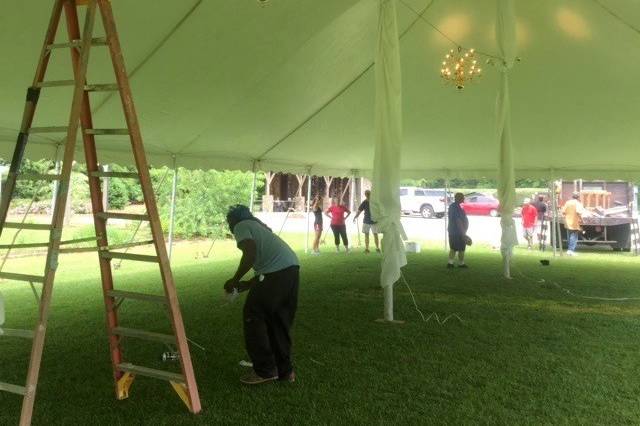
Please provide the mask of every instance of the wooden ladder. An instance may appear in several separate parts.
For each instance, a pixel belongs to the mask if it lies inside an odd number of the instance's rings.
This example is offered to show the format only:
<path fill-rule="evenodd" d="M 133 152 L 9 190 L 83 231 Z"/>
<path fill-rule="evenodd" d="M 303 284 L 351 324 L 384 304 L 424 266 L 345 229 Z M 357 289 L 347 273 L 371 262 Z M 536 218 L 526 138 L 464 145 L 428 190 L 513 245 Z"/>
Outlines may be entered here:
<path fill-rule="evenodd" d="M 30 275 L 17 273 L 0 273 L 0 278 L 42 285 L 39 297 L 39 316 L 34 330 L 16 330 L 0 333 L 0 337 L 9 336 L 33 340 L 25 386 L 0 383 L 0 390 L 23 396 L 20 425 L 30 425 L 32 417 L 59 253 L 74 251 L 65 247 L 66 242 L 61 240 L 65 210 L 76 146 L 77 132 L 81 132 L 87 168 L 97 245 L 94 249 L 98 254 L 107 318 L 108 335 L 116 395 L 118 399 L 126 399 L 135 375 L 141 375 L 168 381 L 192 413 L 198 413 L 201 407 L 186 335 L 165 245 L 139 126 L 111 6 L 110 0 L 54 0 L 54 5 L 33 83 L 28 89 L 22 122 L 0 206 L 0 235 L 5 228 L 40 230 L 49 234 L 49 241 L 39 244 L 48 248 L 43 275 Z M 6 221 L 17 180 L 56 181 L 58 188 L 51 224 L 10 223 Z M 158 263 L 165 293 L 161 296 L 118 290 L 114 288 L 111 263 L 113 259 L 124 259 L 135 261 Z M 64 135 L 64 153 L 61 170 L 57 174 L 23 175 L 20 170 L 30 134 L 47 133 Z M 181 374 L 134 365 L 125 360 L 121 346 L 125 337 L 175 345 L 180 360 Z M 147 212 L 140 215 L 105 212 L 102 203 L 101 179 L 107 177 L 136 179 L 140 183 Z M 123 300 L 159 304 L 165 307 L 171 319 L 172 334 L 161 334 L 119 326 L 118 309 Z M 111 219 L 147 221 L 150 226 L 152 240 L 140 243 L 154 246 L 155 255 L 128 254 L 117 250 L 122 246 L 110 246 L 107 236 L 107 224 Z M 33 123 L 41 90 L 60 86 L 73 86 L 73 98 L 67 126 L 34 127 Z M 120 135 L 129 137 L 137 173 L 119 173 L 99 171 L 95 139 L 101 135 Z M 94 92 L 113 92 L 120 95 L 127 128 L 115 129 L 94 128 L 89 95 Z M 116 83 L 100 84 L 87 84 L 87 74 L 91 49 L 94 45 L 108 48 L 115 74 Z M 45 77 L 50 57 L 58 50 L 70 50 L 74 76 L 72 80 L 46 81 Z M 69 42 L 56 43 L 56 34 L 64 12 Z M 94 37 L 94 26 L 98 13 L 101 17 L 105 33 L 102 37 Z M 78 8 L 85 8 L 84 28 L 81 34 Z M 5 247 L 9 249 L 34 245 L 15 244 Z"/>

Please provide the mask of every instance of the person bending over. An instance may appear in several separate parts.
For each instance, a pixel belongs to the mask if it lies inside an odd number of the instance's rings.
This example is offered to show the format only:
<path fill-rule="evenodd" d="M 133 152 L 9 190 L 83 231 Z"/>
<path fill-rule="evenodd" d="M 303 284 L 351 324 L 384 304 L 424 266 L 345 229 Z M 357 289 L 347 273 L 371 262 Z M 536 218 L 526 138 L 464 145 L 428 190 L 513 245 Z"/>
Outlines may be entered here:
<path fill-rule="evenodd" d="M 376 222 L 372 220 L 370 208 L 370 197 L 371 191 L 366 189 L 365 194 L 365 200 L 361 204 L 358 209 L 358 211 L 353 220 L 354 223 L 356 223 L 358 217 L 364 212 L 363 224 L 362 231 L 365 237 L 365 254 L 370 252 L 369 248 L 370 242 L 369 235 L 370 231 L 373 235 L 374 241 L 376 248 L 376 252 L 380 253 L 378 233 L 376 226 Z"/>
<path fill-rule="evenodd" d="M 463 268 L 467 268 L 464 259 L 467 242 L 469 239 L 466 234 L 469 226 L 468 219 L 461 205 L 464 200 L 464 194 L 460 193 L 456 193 L 454 197 L 454 202 L 449 206 L 448 215 L 448 231 L 450 250 L 447 268 L 454 268 L 454 260 L 457 252 L 458 258 L 458 267 Z"/>
<path fill-rule="evenodd" d="M 295 382 L 295 374 L 292 362 L 290 329 L 293 323 L 297 307 L 299 279 L 299 262 L 293 250 L 263 223 L 252 215 L 248 207 L 241 205 L 230 206 L 227 216 L 228 225 L 237 242 L 237 247 L 243 252 L 236 274 L 226 282 L 224 288 L 227 293 L 249 290 L 243 310 L 244 333 L 246 350 L 253 364 L 253 371 L 239 380 L 244 384 L 255 385 L 277 380 Z M 249 281 L 240 281 L 252 267 L 256 275 Z"/>
<path fill-rule="evenodd" d="M 351 213 L 335 196 L 332 200 L 332 204 L 325 213 L 331 220 L 331 228 L 333 232 L 336 249 L 338 253 L 340 250 L 340 239 L 341 237 L 346 252 L 349 253 L 348 240 L 345 221 Z"/>

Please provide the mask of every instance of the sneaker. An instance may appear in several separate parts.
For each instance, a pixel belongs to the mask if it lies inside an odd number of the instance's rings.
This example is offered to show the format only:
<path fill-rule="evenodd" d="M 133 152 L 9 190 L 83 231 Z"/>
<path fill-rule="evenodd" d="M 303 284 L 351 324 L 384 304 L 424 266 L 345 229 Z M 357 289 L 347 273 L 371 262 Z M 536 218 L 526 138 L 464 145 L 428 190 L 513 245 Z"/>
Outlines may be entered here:
<path fill-rule="evenodd" d="M 287 375 L 279 377 L 278 380 L 278 381 L 282 382 L 286 382 L 293 383 L 296 381 L 296 376 L 295 371 L 293 371 Z"/>
<path fill-rule="evenodd" d="M 347 255 L 350 251 L 349 247 L 345 247 L 345 253 L 347 253 Z"/>
<path fill-rule="evenodd" d="M 278 376 L 266 377 L 262 377 L 255 373 L 255 371 L 253 371 L 240 378 L 240 382 L 246 385 L 257 385 L 272 382 L 278 379 Z"/>
<path fill-rule="evenodd" d="M 340 247 L 338 246 L 336 246 L 336 252 L 340 252 Z"/>
<path fill-rule="evenodd" d="M 369 249 L 365 249 L 364 252 L 365 254 L 369 254 L 370 252 L 370 250 Z"/>
<path fill-rule="evenodd" d="M 459 263 L 458 268 L 468 268 L 468 265 L 466 264 L 460 264 Z"/>
<path fill-rule="evenodd" d="M 575 252 L 571 250 L 567 250 L 566 254 L 569 256 L 577 256 L 577 252 L 576 254 Z"/>
<path fill-rule="evenodd" d="M 447 269 L 452 269 L 454 268 L 454 264 L 450 263 L 447 264 Z"/>
<path fill-rule="evenodd" d="M 313 256 L 319 256 L 320 254 L 320 252 L 318 251 L 314 251 L 310 254 Z"/>
<path fill-rule="evenodd" d="M 380 248 L 376 248 L 376 252 L 379 253 L 381 253 L 381 249 Z"/>

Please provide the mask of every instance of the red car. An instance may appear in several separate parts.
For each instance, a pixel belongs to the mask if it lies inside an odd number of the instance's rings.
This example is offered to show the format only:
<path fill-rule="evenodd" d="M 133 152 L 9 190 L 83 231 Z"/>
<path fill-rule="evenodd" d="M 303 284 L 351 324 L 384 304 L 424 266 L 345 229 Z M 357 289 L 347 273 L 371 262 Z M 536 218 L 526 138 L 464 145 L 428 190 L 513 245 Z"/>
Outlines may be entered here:
<path fill-rule="evenodd" d="M 470 194 L 465 197 L 465 201 L 462 205 L 463 210 L 469 215 L 488 215 L 494 217 L 498 216 L 499 212 L 499 200 L 492 196 L 483 194 Z"/>

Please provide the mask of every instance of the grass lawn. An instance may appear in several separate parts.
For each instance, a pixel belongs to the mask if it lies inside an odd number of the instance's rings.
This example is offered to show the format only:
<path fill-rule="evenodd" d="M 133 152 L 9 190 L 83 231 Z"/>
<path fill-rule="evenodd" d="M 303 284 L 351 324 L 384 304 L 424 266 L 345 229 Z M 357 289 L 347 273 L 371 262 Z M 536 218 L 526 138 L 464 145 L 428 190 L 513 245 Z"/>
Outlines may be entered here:
<path fill-rule="evenodd" d="M 241 327 L 242 301 L 226 306 L 221 287 L 234 269 L 239 255 L 230 242 L 215 244 L 211 259 L 195 259 L 195 253 L 208 250 L 207 242 L 178 244 L 174 269 L 188 335 L 207 350 L 192 349 L 204 411 L 198 416 L 190 415 L 167 383 L 140 377 L 135 380 L 129 401 L 114 400 L 98 271 L 95 254 L 67 255 L 61 259 L 36 405 L 34 424 L 335 424 L 640 424 L 640 301 L 612 302 L 573 298 L 550 285 L 550 280 L 583 295 L 611 297 L 640 297 L 639 259 L 623 254 L 587 254 L 575 259 L 554 259 L 549 267 L 539 266 L 540 254 L 517 251 L 515 280 L 501 280 L 499 254 L 474 245 L 468 257 L 469 270 L 446 270 L 444 249 L 433 247 L 410 257 L 404 272 L 424 313 L 458 314 L 465 323 L 451 320 L 442 326 L 433 321 L 424 324 L 415 310 L 407 290 L 399 285 L 396 290 L 396 317 L 407 321 L 403 326 L 374 323 L 382 314 L 381 290 L 377 282 L 379 263 L 376 255 L 333 253 L 326 248 L 322 257 L 306 257 L 303 253 L 300 299 L 294 334 L 298 382 L 246 389 L 237 382 L 243 370 L 237 362 L 245 358 Z M 30 289 L 23 284 L 3 282 L 0 287 L 8 304 L 7 328 L 26 328 L 34 322 L 36 305 Z M 5 338 L 0 340 L 0 381 L 23 384 L 30 342 Z M 165 315 L 155 307 L 128 301 L 120 308 L 122 325 L 160 332 L 169 330 Z M 125 262 L 115 274 L 117 288 L 151 292 L 160 290 L 158 272 L 150 266 Z M 144 341 L 126 340 L 125 355 L 129 361 L 150 367 L 176 369 L 175 365 L 163 365 L 159 358 L 165 347 Z M 17 424 L 21 398 L 0 392 L 0 424 Z M 6 270 L 40 271 L 40 258 L 11 259 Z M 302 248 L 300 237 L 289 239 Z"/>

